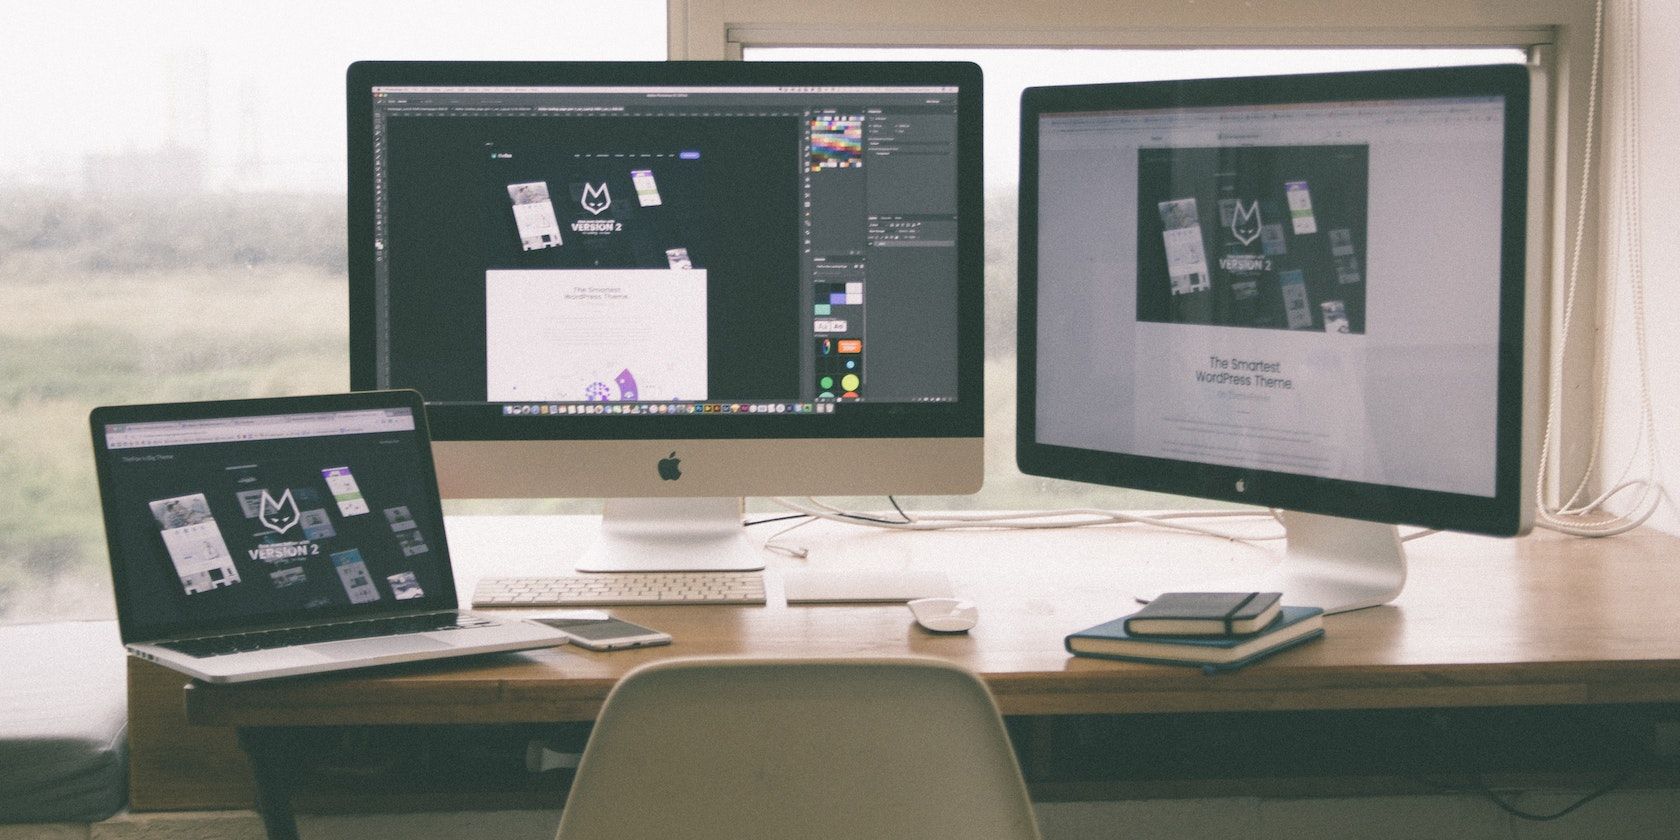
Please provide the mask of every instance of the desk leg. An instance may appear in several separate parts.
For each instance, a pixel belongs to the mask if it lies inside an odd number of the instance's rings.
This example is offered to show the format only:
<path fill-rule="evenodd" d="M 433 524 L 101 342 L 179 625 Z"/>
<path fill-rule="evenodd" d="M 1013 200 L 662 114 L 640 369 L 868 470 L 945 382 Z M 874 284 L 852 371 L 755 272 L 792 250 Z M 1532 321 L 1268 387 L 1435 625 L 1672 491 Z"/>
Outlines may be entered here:
<path fill-rule="evenodd" d="M 299 763 L 291 751 L 287 729 L 241 727 L 238 732 L 239 743 L 247 755 L 254 778 L 257 808 L 262 818 L 268 840 L 298 840 L 297 826 L 291 803 L 291 781 Z"/>

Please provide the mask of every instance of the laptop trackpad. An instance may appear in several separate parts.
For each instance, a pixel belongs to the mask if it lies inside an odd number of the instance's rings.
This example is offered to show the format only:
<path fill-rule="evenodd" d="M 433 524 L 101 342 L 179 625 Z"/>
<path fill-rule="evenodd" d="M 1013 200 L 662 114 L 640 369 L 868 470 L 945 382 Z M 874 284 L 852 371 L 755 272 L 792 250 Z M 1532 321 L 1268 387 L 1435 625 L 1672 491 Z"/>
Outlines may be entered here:
<path fill-rule="evenodd" d="M 336 659 L 351 659 L 440 650 L 451 648 L 449 644 L 418 635 L 405 635 L 340 641 L 305 646 L 309 650 Z"/>

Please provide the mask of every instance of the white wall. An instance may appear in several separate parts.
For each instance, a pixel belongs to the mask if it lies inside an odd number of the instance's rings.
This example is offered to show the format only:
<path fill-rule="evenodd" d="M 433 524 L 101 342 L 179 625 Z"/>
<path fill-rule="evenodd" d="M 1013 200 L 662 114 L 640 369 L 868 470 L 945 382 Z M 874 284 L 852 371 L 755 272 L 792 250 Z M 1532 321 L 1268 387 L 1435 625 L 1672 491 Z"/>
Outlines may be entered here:
<path fill-rule="evenodd" d="M 1680 198 L 1680 65 L 1680 4 L 1669 0 L 1608 0 L 1612 18 L 1606 23 L 1612 33 L 1613 85 L 1626 85 L 1627 75 L 1617 55 L 1625 55 L 1626 30 L 1621 27 L 1630 7 L 1637 3 L 1639 143 L 1642 160 L 1640 187 L 1651 388 L 1662 474 L 1680 477 L 1680 437 L 1674 433 L 1680 417 L 1680 293 L 1680 232 L 1675 231 L 1676 200 Z M 1644 452 L 1634 450 L 1641 426 L 1632 299 L 1625 268 L 1613 279 L 1614 311 L 1604 313 L 1608 379 L 1605 442 L 1600 451 L 1604 485 L 1613 485 L 1633 458 L 1632 477 L 1645 477 Z M 1608 220 L 1620 193 L 1615 183 L 1623 157 L 1613 152 L 1623 136 L 1621 109 L 1611 107 L 1606 114 L 1606 166 L 1599 170 Z M 1670 533 L 1680 534 L 1680 511 L 1668 501 L 1651 523 Z M 1604 252 L 1607 264 L 1624 250 L 1617 229 L 1608 231 Z M 1612 505 L 1624 511 L 1633 500 L 1631 494 Z M 1606 94 L 1613 102 L 1616 88 L 1609 88 Z"/>

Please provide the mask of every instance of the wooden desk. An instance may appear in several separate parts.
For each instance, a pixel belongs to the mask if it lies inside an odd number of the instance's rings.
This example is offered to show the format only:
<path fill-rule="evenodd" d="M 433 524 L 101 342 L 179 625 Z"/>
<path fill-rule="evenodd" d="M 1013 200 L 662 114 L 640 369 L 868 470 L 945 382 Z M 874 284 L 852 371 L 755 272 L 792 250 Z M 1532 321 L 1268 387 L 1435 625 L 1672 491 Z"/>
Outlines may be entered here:
<path fill-rule="evenodd" d="M 1206 676 L 1197 670 L 1069 657 L 1062 649 L 1063 635 L 1128 612 L 1132 590 L 1190 588 L 1202 581 L 1263 566 L 1276 550 L 1149 530 L 1109 528 L 1051 532 L 903 533 L 819 523 L 794 531 L 777 542 L 810 548 L 805 561 L 770 554 L 772 571 L 803 566 L 843 569 L 850 565 L 946 569 L 958 594 L 977 601 L 982 619 L 968 636 L 930 636 L 914 626 L 903 606 L 786 606 L 772 573 L 769 605 L 760 607 L 628 606 L 612 612 L 673 634 L 672 646 L 601 654 L 570 647 L 461 663 L 242 686 L 187 686 L 186 719 L 196 726 L 299 727 L 407 724 L 489 724 L 592 720 L 611 687 L 626 671 L 644 662 L 681 655 L 826 656 L 930 655 L 963 664 L 983 676 L 1007 716 L 1386 709 L 1680 702 L 1680 539 L 1647 531 L 1596 542 L 1542 534 L 1514 541 L 1441 534 L 1408 543 L 1411 579 L 1395 604 L 1326 618 L 1327 637 L 1237 672 Z M 550 573 L 588 541 L 595 521 L 586 517 L 457 517 L 447 525 L 464 598 L 480 574 Z"/>

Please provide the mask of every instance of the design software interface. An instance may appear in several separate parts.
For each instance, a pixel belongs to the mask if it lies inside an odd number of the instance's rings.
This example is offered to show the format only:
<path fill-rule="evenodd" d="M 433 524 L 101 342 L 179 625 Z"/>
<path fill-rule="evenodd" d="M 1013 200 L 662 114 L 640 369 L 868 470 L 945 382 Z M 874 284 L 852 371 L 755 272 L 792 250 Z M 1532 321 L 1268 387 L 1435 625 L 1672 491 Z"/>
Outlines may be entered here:
<path fill-rule="evenodd" d="M 400 87 L 373 88 L 376 386 L 417 388 L 434 405 L 494 405 L 504 415 L 831 413 L 845 403 L 940 403 L 957 399 L 957 89 L 953 87 L 860 86 L 813 87 Z"/>
<path fill-rule="evenodd" d="M 154 626 L 206 619 L 297 614 L 301 611 L 380 605 L 420 599 L 429 591 L 441 591 L 447 570 L 434 545 L 443 525 L 416 450 L 420 444 L 414 414 L 408 409 L 362 410 L 198 420 L 111 424 L 104 429 L 111 467 L 112 493 L 120 509 L 123 583 L 145 614 L 133 617 L 138 625 Z"/>
<path fill-rule="evenodd" d="M 1040 120 L 1039 242 L 1038 435 L 1040 442 L 1111 452 L 1491 497 L 1495 490 L 1496 416 L 1505 102 L 1501 96 L 1055 114 Z"/>

